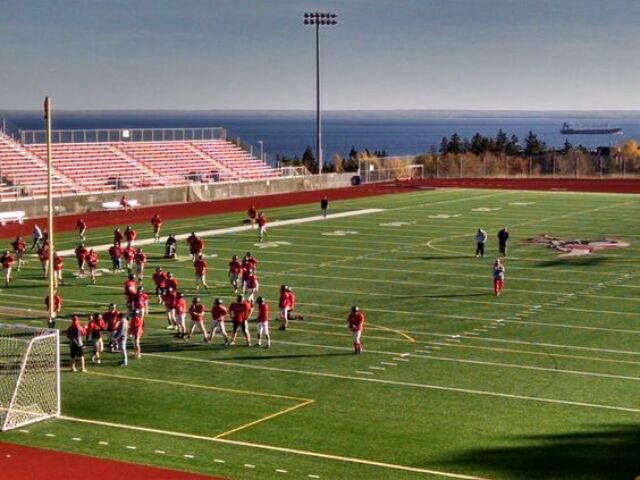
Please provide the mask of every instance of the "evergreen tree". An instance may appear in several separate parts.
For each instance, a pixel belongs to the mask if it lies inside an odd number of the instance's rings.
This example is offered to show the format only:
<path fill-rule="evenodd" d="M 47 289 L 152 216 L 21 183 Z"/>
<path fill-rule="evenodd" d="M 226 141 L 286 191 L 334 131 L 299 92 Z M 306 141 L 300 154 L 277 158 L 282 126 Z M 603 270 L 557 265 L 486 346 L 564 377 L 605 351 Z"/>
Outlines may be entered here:
<path fill-rule="evenodd" d="M 510 156 L 515 156 L 520 154 L 521 150 L 518 137 L 514 134 L 513 134 L 507 144 L 505 148 L 505 153 Z"/>
<path fill-rule="evenodd" d="M 445 136 L 444 138 L 443 136 L 440 143 L 439 152 L 440 153 L 444 155 L 444 154 L 448 153 L 448 138 Z"/>
<path fill-rule="evenodd" d="M 475 154 L 478 155 L 486 151 L 486 140 L 478 131 L 471 139 L 470 147 L 470 151 Z"/>
<path fill-rule="evenodd" d="M 501 129 L 500 129 L 497 134 L 494 141 L 494 153 L 505 153 L 507 145 L 509 141 L 506 133 Z"/>
<path fill-rule="evenodd" d="M 314 155 L 312 150 L 310 146 L 308 145 L 303 153 L 302 158 L 302 164 L 308 169 L 312 172 L 316 172 L 318 166 Z"/>
<path fill-rule="evenodd" d="M 451 137 L 448 143 L 447 148 L 447 152 L 457 154 L 462 153 L 462 143 L 460 137 L 457 133 L 454 133 Z"/>
<path fill-rule="evenodd" d="M 529 132 L 525 141 L 524 154 L 528 156 L 537 156 L 541 155 L 546 152 L 546 147 L 545 143 L 540 140 L 537 135 L 530 131 Z"/>

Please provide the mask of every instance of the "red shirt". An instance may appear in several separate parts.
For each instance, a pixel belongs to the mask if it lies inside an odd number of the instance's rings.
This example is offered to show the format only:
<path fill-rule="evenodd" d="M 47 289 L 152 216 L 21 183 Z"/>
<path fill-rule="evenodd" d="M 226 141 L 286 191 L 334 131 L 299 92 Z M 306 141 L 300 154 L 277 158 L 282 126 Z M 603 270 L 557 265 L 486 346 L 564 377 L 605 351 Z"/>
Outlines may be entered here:
<path fill-rule="evenodd" d="M 114 244 L 117 243 L 121 243 L 124 237 L 123 236 L 122 232 L 118 230 L 114 230 Z"/>
<path fill-rule="evenodd" d="M 152 277 L 153 280 L 157 288 L 164 288 L 167 277 L 165 272 L 155 272 Z"/>
<path fill-rule="evenodd" d="M 200 276 L 204 275 L 205 270 L 207 266 L 207 262 L 203 259 L 199 259 L 194 262 L 194 266 L 196 274 L 196 275 Z"/>
<path fill-rule="evenodd" d="M 172 288 L 175 291 L 177 291 L 178 287 L 178 280 L 175 278 L 167 278 L 165 283 L 166 287 Z"/>
<path fill-rule="evenodd" d="M 245 301 L 241 303 L 233 302 L 229 307 L 229 311 L 234 321 L 242 323 L 246 320 L 251 309 L 250 303 Z"/>
<path fill-rule="evenodd" d="M 26 242 L 22 239 L 18 240 L 16 240 L 11 244 L 15 252 L 21 252 L 25 251 L 26 247 Z"/>
<path fill-rule="evenodd" d="M 284 292 L 280 292 L 279 303 L 279 308 L 286 308 L 290 309 L 292 308 L 291 297 L 290 292 L 286 291 L 282 291 Z"/>
<path fill-rule="evenodd" d="M 140 293 L 136 293 L 133 297 L 133 304 L 134 308 L 142 310 L 143 309 L 147 309 L 148 305 L 148 300 L 149 296 L 146 292 L 142 292 Z"/>
<path fill-rule="evenodd" d="M 75 255 L 78 260 L 85 260 L 88 252 L 89 251 L 85 248 L 87 247 L 79 247 L 75 249 Z"/>
<path fill-rule="evenodd" d="M 258 317 L 257 318 L 258 322 L 265 322 L 269 321 L 269 307 L 267 303 L 263 302 L 263 303 L 259 305 Z"/>
<path fill-rule="evenodd" d="M 187 306 L 186 299 L 182 297 L 183 298 L 177 298 L 177 299 L 174 304 L 175 311 L 176 315 L 180 315 L 186 312 L 187 308 Z"/>
<path fill-rule="evenodd" d="M 242 264 L 242 266 L 244 270 L 248 270 L 250 269 L 255 271 L 258 261 L 253 257 L 249 257 L 251 258 L 244 258 Z"/>
<path fill-rule="evenodd" d="M 99 260 L 99 258 L 96 252 L 91 253 L 87 255 L 86 259 L 89 266 L 89 267 L 94 268 L 97 264 Z"/>
<path fill-rule="evenodd" d="M 86 223 L 81 219 L 79 219 L 76 224 L 76 230 L 81 231 L 85 229 L 86 229 Z"/>
<path fill-rule="evenodd" d="M 63 265 L 64 261 L 62 257 L 58 256 L 54 256 L 53 261 L 54 271 L 60 271 L 63 269 Z"/>
<path fill-rule="evenodd" d="M 109 253 L 110 257 L 114 260 L 116 260 L 123 254 L 121 246 L 114 245 L 109 248 Z"/>
<path fill-rule="evenodd" d="M 191 319 L 194 323 L 195 322 L 203 321 L 205 310 L 205 308 L 203 304 L 199 303 L 197 304 L 192 304 L 190 308 Z"/>
<path fill-rule="evenodd" d="M 259 226 L 263 226 L 266 225 L 267 221 L 267 217 L 264 215 L 263 216 L 259 216 L 257 219 L 257 222 Z"/>
<path fill-rule="evenodd" d="M 295 309 L 296 301 L 296 297 L 294 293 L 292 292 L 287 292 L 289 297 L 289 299 L 290 309 L 293 310 Z"/>
<path fill-rule="evenodd" d="M 249 274 L 246 279 L 246 287 L 251 289 L 255 289 L 258 288 L 258 281 L 257 277 L 253 274 Z"/>
<path fill-rule="evenodd" d="M 365 319 L 365 315 L 361 312 L 356 312 L 350 314 L 347 320 L 350 328 L 354 331 L 362 331 L 364 327 Z"/>
<path fill-rule="evenodd" d="M 0 259 L 0 263 L 1 263 L 3 268 L 6 269 L 10 268 L 11 266 L 15 261 L 15 260 L 12 256 L 8 255 L 3 255 Z"/>
<path fill-rule="evenodd" d="M 228 313 L 228 311 L 224 306 L 220 305 L 214 305 L 211 310 L 212 319 L 215 321 L 224 321 L 225 318 Z"/>
<path fill-rule="evenodd" d="M 106 324 L 108 331 L 115 331 L 115 326 L 116 328 L 119 312 L 117 311 L 108 311 L 103 314 L 103 318 Z"/>
<path fill-rule="evenodd" d="M 190 243 L 190 251 L 192 254 L 196 254 L 202 252 L 204 246 L 204 242 L 201 238 L 195 237 Z"/>
<path fill-rule="evenodd" d="M 130 333 L 133 335 L 142 334 L 143 332 L 143 321 L 141 317 L 136 315 L 130 322 Z"/>
<path fill-rule="evenodd" d="M 242 270 L 242 263 L 238 260 L 232 260 L 229 264 L 229 274 L 239 274 Z"/>
<path fill-rule="evenodd" d="M 62 304 L 62 298 L 57 294 L 54 295 L 54 300 L 53 311 L 57 313 L 58 312 L 60 312 Z M 47 309 L 47 311 L 50 307 L 49 302 L 49 296 L 46 296 L 46 297 L 44 302 Z"/>
<path fill-rule="evenodd" d="M 134 261 L 135 259 L 136 264 L 141 265 L 145 263 L 146 259 L 146 255 L 142 252 L 136 252 L 134 256 Z"/>
<path fill-rule="evenodd" d="M 135 294 L 136 296 L 137 290 L 137 282 L 134 280 L 126 280 L 124 283 L 124 294 L 129 298 L 127 299 L 132 299 Z"/>
<path fill-rule="evenodd" d="M 136 253 L 132 246 L 127 248 L 122 249 L 122 254 L 123 258 L 129 262 L 133 260 L 135 256 Z"/>
<path fill-rule="evenodd" d="M 252 207 L 248 210 L 248 214 L 249 218 L 254 219 L 257 217 L 257 210 L 253 207 Z"/>
<path fill-rule="evenodd" d="M 50 258 L 48 246 L 44 246 L 44 247 L 38 250 L 38 255 L 41 262 L 45 262 L 49 260 Z"/>
<path fill-rule="evenodd" d="M 161 226 L 163 222 L 161 218 L 160 217 L 156 215 L 151 220 L 151 224 L 155 227 L 153 228 L 157 229 Z"/>
<path fill-rule="evenodd" d="M 137 233 L 134 229 L 130 229 L 130 230 L 125 231 L 125 237 L 129 242 L 135 239 L 137 235 Z"/>
<path fill-rule="evenodd" d="M 163 301 L 166 307 L 166 308 L 171 309 L 175 308 L 176 303 L 177 299 L 177 294 L 175 290 L 167 290 L 167 291 L 163 296 Z"/>
<path fill-rule="evenodd" d="M 96 320 L 92 319 L 89 323 L 86 328 L 86 335 L 94 339 L 98 339 L 101 338 L 101 332 L 105 329 L 105 325 L 102 319 Z"/>

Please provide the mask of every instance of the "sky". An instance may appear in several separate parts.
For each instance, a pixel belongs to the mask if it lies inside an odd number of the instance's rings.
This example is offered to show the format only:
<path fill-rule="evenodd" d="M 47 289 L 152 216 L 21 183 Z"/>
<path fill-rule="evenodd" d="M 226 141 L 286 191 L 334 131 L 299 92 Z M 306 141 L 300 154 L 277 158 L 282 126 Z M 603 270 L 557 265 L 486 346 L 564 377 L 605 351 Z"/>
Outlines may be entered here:
<path fill-rule="evenodd" d="M 45 95 L 51 95 L 57 109 L 172 109 L 315 110 L 315 29 L 301 22 L 305 11 L 336 12 L 339 24 L 321 28 L 322 109 L 333 110 L 477 109 L 492 110 L 640 110 L 637 24 L 640 19 L 640 0 L 367 0 L 315 1 L 289 0 L 0 0 L 0 110 L 17 109 L 38 110 Z"/>

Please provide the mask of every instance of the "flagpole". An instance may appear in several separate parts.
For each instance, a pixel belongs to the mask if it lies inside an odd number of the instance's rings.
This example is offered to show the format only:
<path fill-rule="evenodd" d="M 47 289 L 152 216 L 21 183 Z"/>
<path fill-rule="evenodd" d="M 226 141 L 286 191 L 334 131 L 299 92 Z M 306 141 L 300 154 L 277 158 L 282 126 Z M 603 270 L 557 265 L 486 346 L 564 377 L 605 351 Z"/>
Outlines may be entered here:
<path fill-rule="evenodd" d="M 54 263 L 53 259 L 54 251 L 53 210 L 52 177 L 52 161 L 51 138 L 51 98 L 46 96 L 44 106 L 44 116 L 46 124 L 47 163 L 47 187 L 48 209 L 48 231 L 49 253 L 49 266 L 48 270 L 49 286 L 49 326 L 53 325 L 55 307 L 54 294 Z"/>

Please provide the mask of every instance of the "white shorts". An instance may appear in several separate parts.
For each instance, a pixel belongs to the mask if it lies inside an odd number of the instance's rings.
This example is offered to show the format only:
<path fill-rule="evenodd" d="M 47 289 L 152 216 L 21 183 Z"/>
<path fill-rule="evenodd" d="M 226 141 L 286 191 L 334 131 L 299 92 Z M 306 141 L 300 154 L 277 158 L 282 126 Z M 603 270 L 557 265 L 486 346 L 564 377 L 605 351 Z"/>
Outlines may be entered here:
<path fill-rule="evenodd" d="M 269 324 L 268 320 L 263 322 L 258 322 L 257 329 L 258 335 L 269 335 Z"/>
<path fill-rule="evenodd" d="M 227 335 L 224 323 L 224 321 L 214 320 L 213 323 L 212 334 L 216 333 L 220 333 L 225 336 Z"/>
<path fill-rule="evenodd" d="M 206 279 L 205 280 L 205 275 L 196 275 L 196 283 L 205 283 Z"/>
<path fill-rule="evenodd" d="M 357 330 L 352 332 L 353 342 L 356 343 L 360 343 L 361 336 L 362 332 L 361 330 Z"/>
<path fill-rule="evenodd" d="M 258 232 L 259 230 L 259 235 L 262 236 L 266 233 L 267 229 L 267 227 L 265 226 L 259 226 Z"/>
<path fill-rule="evenodd" d="M 54 278 L 58 279 L 62 279 L 62 270 L 54 270 Z"/>
<path fill-rule="evenodd" d="M 286 308 L 280 308 L 280 319 L 283 320 L 288 320 L 288 314 L 290 309 L 285 307 Z"/>
<path fill-rule="evenodd" d="M 235 285 L 236 284 L 238 283 L 239 275 L 240 274 L 234 273 L 230 273 L 229 276 L 230 283 Z"/>
<path fill-rule="evenodd" d="M 6 278 L 10 277 L 11 273 L 12 267 L 8 267 L 8 268 L 3 269 L 3 273 L 5 278 Z"/>
<path fill-rule="evenodd" d="M 257 295 L 258 293 L 258 288 L 253 289 L 251 288 L 247 288 L 245 294 L 247 300 L 252 301 L 254 300 L 254 295 Z"/>
<path fill-rule="evenodd" d="M 142 275 L 144 271 L 144 264 L 136 264 L 136 271 L 137 275 Z"/>
<path fill-rule="evenodd" d="M 181 313 L 183 314 L 176 315 L 176 324 L 183 327 L 185 326 L 186 317 L 186 313 Z"/>

